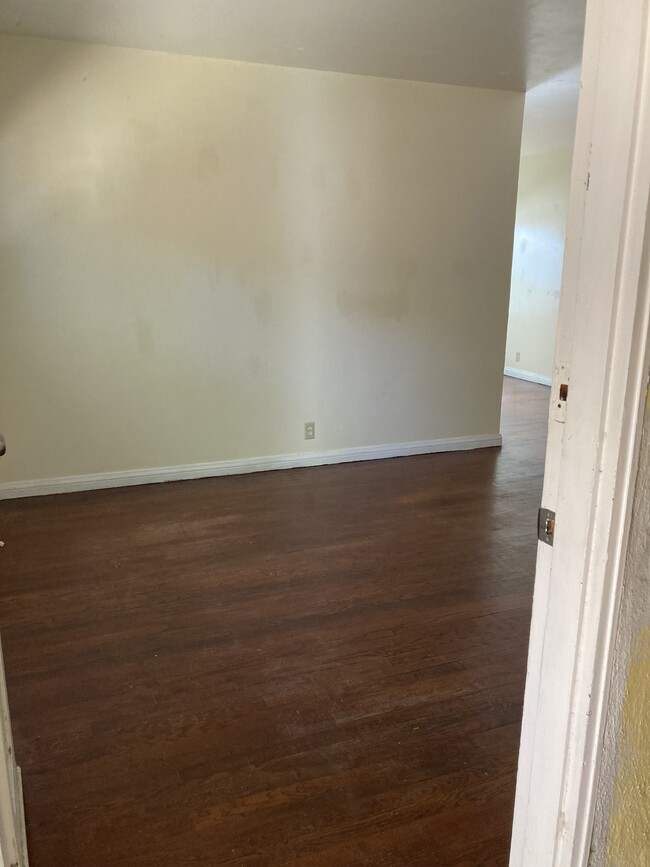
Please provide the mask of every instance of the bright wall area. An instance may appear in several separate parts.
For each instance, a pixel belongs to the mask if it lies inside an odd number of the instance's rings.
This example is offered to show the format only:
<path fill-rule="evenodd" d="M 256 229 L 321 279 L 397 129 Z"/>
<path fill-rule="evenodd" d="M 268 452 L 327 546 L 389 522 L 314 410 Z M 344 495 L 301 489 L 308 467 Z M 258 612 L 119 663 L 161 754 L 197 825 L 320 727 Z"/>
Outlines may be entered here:
<path fill-rule="evenodd" d="M 325 452 L 407 443 L 434 448 L 440 439 L 493 437 L 498 434 L 523 95 L 237 63 L 107 47 L 3 36 L 0 42 L 0 425 L 9 447 L 0 469 L 5 494 L 23 481 L 284 455 L 317 459 Z M 316 421 L 316 440 L 303 439 L 306 421 Z"/>
<path fill-rule="evenodd" d="M 564 246 L 572 157 L 572 150 L 563 150 L 522 156 L 519 179 L 509 319 L 505 359 L 506 372 L 550 384 L 552 375 L 564 251 Z"/>

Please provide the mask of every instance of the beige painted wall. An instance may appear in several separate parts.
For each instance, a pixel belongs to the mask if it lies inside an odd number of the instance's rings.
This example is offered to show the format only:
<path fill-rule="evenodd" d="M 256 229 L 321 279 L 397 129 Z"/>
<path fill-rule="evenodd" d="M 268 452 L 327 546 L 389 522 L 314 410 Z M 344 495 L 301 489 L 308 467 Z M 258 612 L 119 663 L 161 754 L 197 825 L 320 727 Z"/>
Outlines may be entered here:
<path fill-rule="evenodd" d="M 5 37 L 0 40 L 0 426 L 9 448 L 0 468 L 0 482 L 496 433 L 498 429 L 523 95 L 269 67 L 98 46 Z M 303 424 L 315 420 L 318 438 L 305 443 Z"/>
<path fill-rule="evenodd" d="M 650 862 L 650 534 L 650 391 L 634 497 L 632 519 L 626 561 L 621 611 L 617 631 L 603 758 L 598 786 L 596 816 L 589 867 L 646 867 Z"/>
<path fill-rule="evenodd" d="M 511 292 L 505 366 L 550 379 L 552 374 L 564 250 L 564 244 L 571 169 L 572 150 L 522 156 L 520 171 L 513 259 Z"/>

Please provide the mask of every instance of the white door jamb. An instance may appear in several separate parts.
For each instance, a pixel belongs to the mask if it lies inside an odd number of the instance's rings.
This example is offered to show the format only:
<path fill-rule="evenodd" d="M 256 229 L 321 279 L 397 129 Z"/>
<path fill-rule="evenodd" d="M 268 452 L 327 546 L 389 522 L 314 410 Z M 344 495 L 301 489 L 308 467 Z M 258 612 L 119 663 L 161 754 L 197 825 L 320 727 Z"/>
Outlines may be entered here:
<path fill-rule="evenodd" d="M 650 190 L 650 48 L 648 40 L 649 0 L 588 0 L 583 66 L 556 351 L 556 374 L 552 387 L 543 506 L 556 512 L 555 545 L 539 545 L 510 866 L 515 867 L 585 867 L 588 860 L 614 638 L 620 599 L 626 543 L 648 380 L 650 313 L 648 206 Z M 559 406 L 559 385 L 570 385 L 566 407 Z"/>

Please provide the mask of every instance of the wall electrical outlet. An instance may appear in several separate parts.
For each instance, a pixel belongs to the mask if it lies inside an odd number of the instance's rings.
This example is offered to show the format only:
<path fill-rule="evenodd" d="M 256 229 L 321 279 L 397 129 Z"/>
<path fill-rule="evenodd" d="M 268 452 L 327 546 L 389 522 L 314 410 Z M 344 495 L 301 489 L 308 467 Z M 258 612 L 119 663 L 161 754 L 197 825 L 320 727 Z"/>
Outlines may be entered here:
<path fill-rule="evenodd" d="M 306 422 L 305 425 L 305 440 L 315 440 L 315 422 Z"/>

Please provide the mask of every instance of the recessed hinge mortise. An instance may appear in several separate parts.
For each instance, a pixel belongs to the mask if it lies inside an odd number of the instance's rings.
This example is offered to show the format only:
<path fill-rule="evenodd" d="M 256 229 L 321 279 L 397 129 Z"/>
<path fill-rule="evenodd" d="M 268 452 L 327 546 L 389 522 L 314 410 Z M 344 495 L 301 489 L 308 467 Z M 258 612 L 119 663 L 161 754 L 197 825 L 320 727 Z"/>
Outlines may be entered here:
<path fill-rule="evenodd" d="M 555 512 L 544 508 L 540 508 L 538 514 L 538 540 L 547 544 L 553 547 L 554 541 L 554 536 L 556 520 L 556 516 Z"/>

